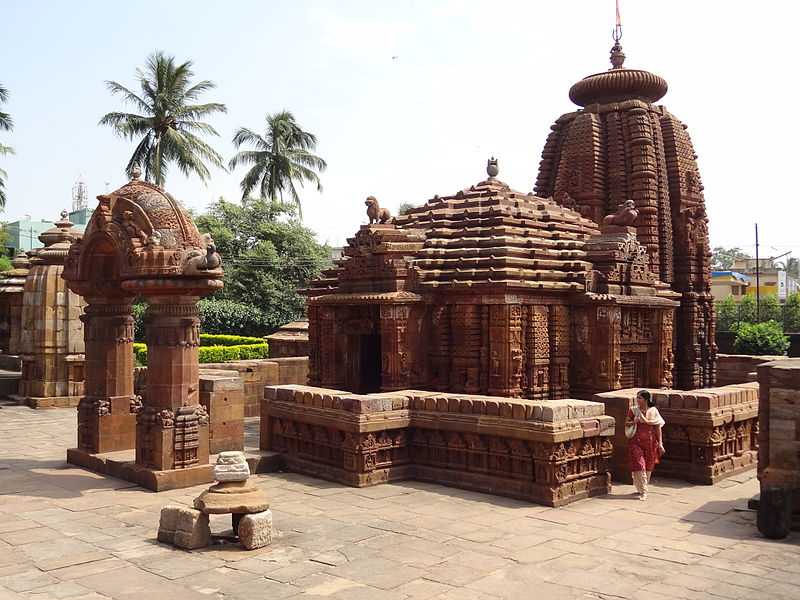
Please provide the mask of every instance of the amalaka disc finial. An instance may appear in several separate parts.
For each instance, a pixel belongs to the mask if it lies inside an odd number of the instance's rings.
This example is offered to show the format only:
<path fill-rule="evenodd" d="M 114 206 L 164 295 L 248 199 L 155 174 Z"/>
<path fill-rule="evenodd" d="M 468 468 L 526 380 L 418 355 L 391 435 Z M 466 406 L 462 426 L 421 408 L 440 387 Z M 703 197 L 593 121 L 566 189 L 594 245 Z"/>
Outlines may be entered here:
<path fill-rule="evenodd" d="M 132 168 L 131 173 L 131 179 L 134 180 L 139 180 L 141 176 L 141 167 L 138 165 L 136 165 Z"/>
<path fill-rule="evenodd" d="M 486 169 L 487 173 L 490 178 L 495 178 L 499 172 L 498 161 L 496 158 L 492 157 L 487 161 L 487 165 Z"/>

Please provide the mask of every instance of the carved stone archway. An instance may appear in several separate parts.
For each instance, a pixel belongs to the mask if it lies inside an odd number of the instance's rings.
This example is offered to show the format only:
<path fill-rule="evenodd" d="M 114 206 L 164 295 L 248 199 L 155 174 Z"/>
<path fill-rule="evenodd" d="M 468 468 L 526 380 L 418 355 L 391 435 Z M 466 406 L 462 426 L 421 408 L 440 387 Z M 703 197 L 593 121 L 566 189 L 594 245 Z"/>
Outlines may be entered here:
<path fill-rule="evenodd" d="M 88 304 L 83 318 L 86 330 L 86 395 L 81 400 L 78 413 L 78 447 L 68 451 L 68 461 L 118 475 L 154 489 L 188 486 L 211 480 L 211 468 L 208 464 L 208 418 L 199 401 L 199 318 L 196 305 L 199 298 L 222 287 L 221 261 L 209 236 L 201 236 L 190 217 L 176 200 L 156 186 L 135 178 L 115 192 L 98 197 L 99 203 L 91 219 L 82 242 L 72 245 L 63 274 L 70 288 L 85 297 Z M 144 402 L 133 394 L 133 320 L 130 306 L 138 296 L 149 304 L 145 320 L 149 359 L 148 389 Z M 104 468 L 110 461 L 98 455 L 135 448 L 134 463 Z"/>

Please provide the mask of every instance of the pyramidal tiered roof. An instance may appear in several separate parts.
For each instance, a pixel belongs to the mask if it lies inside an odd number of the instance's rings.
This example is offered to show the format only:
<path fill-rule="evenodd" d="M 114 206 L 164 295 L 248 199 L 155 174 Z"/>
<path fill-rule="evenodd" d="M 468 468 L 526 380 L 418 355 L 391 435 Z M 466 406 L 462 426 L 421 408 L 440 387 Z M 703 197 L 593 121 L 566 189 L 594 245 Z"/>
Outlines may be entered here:
<path fill-rule="evenodd" d="M 374 260 L 366 260 L 363 254 L 400 254 L 408 265 L 407 273 L 413 278 L 410 286 L 393 286 L 394 290 L 412 287 L 419 292 L 432 289 L 521 288 L 527 290 L 584 291 L 587 272 L 592 268 L 586 257 L 585 244 L 589 237 L 599 233 L 599 227 L 592 221 L 550 200 L 514 190 L 494 176 L 496 164 L 488 179 L 450 196 L 435 196 L 424 205 L 396 218 L 393 224 L 363 226 L 355 238 L 351 238 L 342 261 L 311 286 L 310 295 L 367 290 L 348 289 L 355 270 L 365 279 L 369 277 L 367 265 L 377 266 Z M 403 239 L 396 249 L 387 247 L 386 240 L 399 236 Z M 363 242 L 366 236 L 376 237 L 383 243 L 369 247 Z"/>
<path fill-rule="evenodd" d="M 585 272 L 592 267 L 586 260 L 584 245 L 589 236 L 598 234 L 598 227 L 595 223 L 552 201 L 512 190 L 507 184 L 490 175 L 488 179 L 450 196 L 436 197 L 395 221 L 400 227 L 426 229 L 426 239 L 423 247 L 415 256 L 413 262 L 422 289 L 433 287 L 467 287 L 498 285 L 557 290 L 584 289 Z"/>

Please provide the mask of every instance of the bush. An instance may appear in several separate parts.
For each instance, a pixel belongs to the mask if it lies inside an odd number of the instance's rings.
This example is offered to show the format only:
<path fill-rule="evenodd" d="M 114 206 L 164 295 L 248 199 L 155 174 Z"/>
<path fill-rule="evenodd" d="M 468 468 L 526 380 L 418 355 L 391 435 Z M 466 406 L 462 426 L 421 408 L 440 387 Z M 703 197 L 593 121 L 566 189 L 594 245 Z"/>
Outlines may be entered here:
<path fill-rule="evenodd" d="M 261 338 L 230 335 L 221 335 L 201 334 L 200 345 L 198 352 L 200 363 L 214 363 L 268 358 L 269 354 L 267 341 Z M 137 365 L 147 366 L 147 347 L 145 343 L 135 342 L 133 346 L 134 356 Z"/>
<path fill-rule="evenodd" d="M 209 334 L 233 334 L 242 336 L 261 336 L 266 335 L 274 329 L 268 321 L 264 313 L 256 306 L 223 299 L 210 298 L 201 300 L 198 304 L 201 323 L 201 332 Z M 135 340 L 139 342 L 145 342 L 145 332 L 144 319 L 147 305 L 143 303 L 138 303 L 133 305 Z"/>
<path fill-rule="evenodd" d="M 747 323 L 740 323 L 735 327 L 736 337 L 734 343 L 734 349 L 737 354 L 762 355 L 785 355 L 790 345 L 789 339 L 784 335 L 782 326 L 773 320 L 755 324 Z"/>

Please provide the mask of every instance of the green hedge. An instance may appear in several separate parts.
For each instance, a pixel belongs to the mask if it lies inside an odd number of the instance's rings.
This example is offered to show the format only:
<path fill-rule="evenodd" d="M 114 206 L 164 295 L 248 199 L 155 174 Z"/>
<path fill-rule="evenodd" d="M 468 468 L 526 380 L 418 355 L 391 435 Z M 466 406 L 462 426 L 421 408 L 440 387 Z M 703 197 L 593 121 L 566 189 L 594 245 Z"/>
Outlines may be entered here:
<path fill-rule="evenodd" d="M 214 363 L 267 358 L 269 354 L 267 341 L 262 338 L 220 334 L 200 334 L 200 346 L 198 350 L 200 363 Z M 147 365 L 147 344 L 138 342 L 133 344 L 134 355 L 136 363 L 143 366 Z"/>

